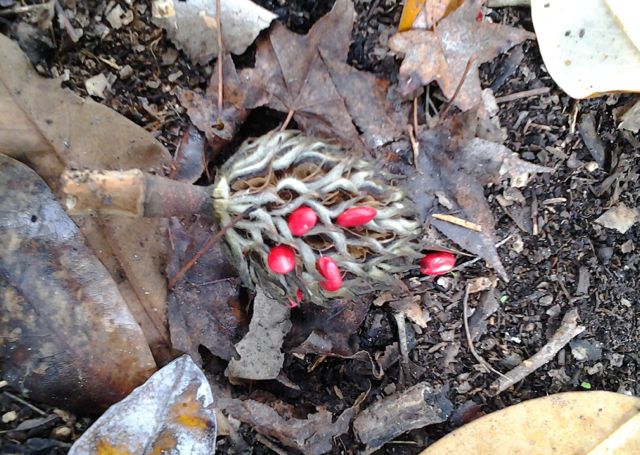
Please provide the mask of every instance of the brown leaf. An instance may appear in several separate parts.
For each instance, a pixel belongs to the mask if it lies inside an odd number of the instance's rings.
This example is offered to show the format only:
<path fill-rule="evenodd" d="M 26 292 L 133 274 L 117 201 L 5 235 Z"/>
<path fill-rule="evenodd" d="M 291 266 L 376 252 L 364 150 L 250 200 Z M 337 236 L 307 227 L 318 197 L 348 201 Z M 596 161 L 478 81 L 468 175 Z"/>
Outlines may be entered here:
<path fill-rule="evenodd" d="M 435 79 L 447 98 L 451 99 L 464 74 L 469 59 L 474 59 L 462 86 L 453 103 L 464 111 L 478 104 L 481 99 L 481 91 L 478 68 L 480 64 L 490 61 L 519 42 L 536 37 L 533 33 L 507 26 L 475 20 L 482 4 L 482 0 L 466 0 L 461 6 L 440 22 L 435 31 L 425 30 L 411 30 L 394 35 L 388 43 L 392 50 L 406 54 L 399 73 L 401 90 L 404 95 L 409 95 Z"/>
<path fill-rule="evenodd" d="M 223 80 L 223 107 L 221 112 L 218 108 L 218 64 L 217 62 L 205 95 L 188 90 L 179 93 L 181 104 L 185 107 L 192 122 L 198 129 L 204 133 L 210 145 L 215 148 L 221 142 L 229 142 L 235 135 L 238 128 L 247 117 L 249 109 L 262 105 L 267 102 L 265 90 L 258 84 L 250 84 L 239 77 L 230 54 L 226 54 L 222 62 Z"/>
<path fill-rule="evenodd" d="M 355 408 L 348 408 L 333 423 L 333 415 L 324 409 L 314 414 L 309 414 L 306 419 L 288 418 L 283 417 L 268 405 L 252 400 L 242 400 L 230 398 L 221 398 L 217 400 L 219 407 L 235 418 L 248 424 L 258 432 L 275 438 L 285 445 L 295 448 L 306 454 L 322 454 L 331 451 L 333 438 L 345 433 L 349 430 L 349 425 L 355 414 Z"/>
<path fill-rule="evenodd" d="M 182 182 L 193 183 L 198 180 L 205 170 L 206 165 L 205 144 L 203 135 L 197 130 L 195 126 L 190 125 L 183 135 L 173 158 L 171 173 L 168 177 Z"/>
<path fill-rule="evenodd" d="M 284 338 L 291 328 L 291 321 L 289 320 L 290 308 L 274 299 L 267 297 L 259 287 L 253 303 L 253 315 L 249 327 L 249 331 L 241 341 L 237 343 L 235 347 L 240 358 L 232 358 L 225 373 L 228 377 L 255 380 L 275 379 L 280 372 L 284 361 L 284 354 L 281 350 Z"/>
<path fill-rule="evenodd" d="M 386 97 L 389 88 L 387 82 L 369 73 L 358 70 L 340 61 L 331 59 L 326 51 L 319 49 L 323 59 L 329 70 L 333 82 L 346 104 L 347 110 L 362 133 L 362 139 L 369 148 L 377 149 L 394 140 L 403 136 L 402 128 L 406 121 L 406 116 L 401 112 L 395 112 L 391 104 Z"/>
<path fill-rule="evenodd" d="M 212 354 L 229 361 L 235 354 L 234 344 L 238 342 L 245 333 L 248 319 L 240 303 L 240 287 L 235 270 L 229 263 L 219 244 L 213 246 L 187 273 L 174 287 L 168 299 L 170 329 L 172 342 L 175 349 L 188 353 L 198 364 L 202 362 L 199 352 L 199 346 L 205 346 Z M 171 222 L 170 233 L 173 245 L 173 252 L 167 274 L 172 277 L 187 261 L 193 257 L 213 234 L 209 224 L 199 220 L 185 227 L 175 217 Z"/>
<path fill-rule="evenodd" d="M 75 442 L 69 453 L 73 455 L 88 454 L 135 454 L 186 453 L 193 455 L 208 455 L 215 452 L 216 440 L 216 420 L 211 389 L 205 376 L 189 357 L 185 355 L 168 364 L 148 379 L 146 383 L 135 390 L 126 398 L 109 409 Z"/>
<path fill-rule="evenodd" d="M 28 164 L 57 192 L 59 188 L 59 176 L 65 168 L 81 168 L 113 170 L 135 168 L 162 173 L 163 167 L 170 164 L 170 156 L 166 149 L 146 131 L 112 110 L 89 99 L 82 99 L 68 90 L 60 88 L 58 81 L 41 78 L 33 69 L 16 44 L 0 34 L 0 112 L 0 150 Z M 166 315 L 166 284 L 162 272 L 166 249 L 160 230 L 163 225 L 162 220 L 148 220 L 109 216 L 73 217 L 91 247 L 116 281 L 132 312 L 140 324 L 157 360 L 166 362 L 171 356 Z"/>
<path fill-rule="evenodd" d="M 363 298 L 354 301 L 342 300 L 334 300 L 332 306 L 324 307 L 312 304 L 302 304 L 300 309 L 292 313 L 293 328 L 288 336 L 286 345 L 288 351 L 304 354 L 313 353 L 323 355 L 331 355 L 343 357 L 351 357 L 358 349 L 357 343 L 354 343 L 353 334 L 356 333 L 366 315 L 371 303 L 370 299 Z"/>
<path fill-rule="evenodd" d="M 256 65 L 254 69 L 244 69 L 240 78 L 250 80 L 253 87 L 265 87 L 268 95 L 267 106 L 278 111 L 293 113 L 293 117 L 303 131 L 310 135 L 333 138 L 338 137 L 347 145 L 359 145 L 361 141 L 342 96 L 334 84 L 324 60 L 331 60 L 341 62 L 346 61 L 355 14 L 351 0 L 338 0 L 331 11 L 316 22 L 307 35 L 299 35 L 288 30 L 282 24 L 275 24 L 267 37 L 258 41 L 256 53 Z M 323 56 L 319 55 L 322 48 Z"/>
<path fill-rule="evenodd" d="M 419 172 L 409 170 L 408 193 L 423 220 L 428 220 L 446 236 L 467 250 L 484 258 L 497 272 L 503 279 L 508 280 L 507 274 L 496 251 L 494 231 L 495 221 L 491 210 L 484 196 L 484 184 L 497 183 L 507 177 L 514 178 L 526 173 L 537 173 L 552 172 L 552 169 L 526 162 L 520 159 L 505 146 L 475 137 L 477 118 L 474 110 L 452 117 L 440 127 L 423 131 L 418 135 L 420 150 L 418 162 Z M 458 217 L 476 224 L 482 228 L 481 233 L 457 225 L 431 218 L 437 207 L 436 194 L 445 196 L 450 206 L 447 210 Z"/>
<path fill-rule="evenodd" d="M 0 327 L 0 358 L 4 378 L 15 387 L 34 399 L 87 413 L 96 412 L 122 398 L 151 374 L 156 367 L 143 334 L 106 269 L 87 247 L 79 230 L 59 205 L 47 185 L 30 168 L 15 160 L 0 154 L 0 211 L 3 215 L 0 219 L 0 287 L 2 306 L 2 323 Z"/>
<path fill-rule="evenodd" d="M 408 431 L 445 421 L 451 412 L 452 408 L 451 402 L 439 393 L 434 392 L 431 386 L 425 383 L 420 383 L 404 391 L 374 403 L 357 416 L 354 422 L 354 432 L 360 441 L 367 445 L 368 453 L 380 447 L 390 440 Z"/>

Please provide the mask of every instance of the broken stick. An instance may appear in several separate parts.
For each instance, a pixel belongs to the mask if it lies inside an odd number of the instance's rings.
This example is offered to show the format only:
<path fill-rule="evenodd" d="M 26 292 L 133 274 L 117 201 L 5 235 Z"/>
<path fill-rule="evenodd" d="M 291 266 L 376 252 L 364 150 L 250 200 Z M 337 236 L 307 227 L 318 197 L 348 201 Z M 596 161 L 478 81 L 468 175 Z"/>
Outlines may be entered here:
<path fill-rule="evenodd" d="M 558 352 L 576 336 L 585 330 L 584 326 L 578 325 L 578 321 L 579 315 L 577 309 L 573 308 L 565 314 L 559 328 L 543 348 L 531 357 L 493 382 L 490 387 L 495 395 L 502 392 L 512 385 L 520 381 L 533 372 L 553 359 Z"/>

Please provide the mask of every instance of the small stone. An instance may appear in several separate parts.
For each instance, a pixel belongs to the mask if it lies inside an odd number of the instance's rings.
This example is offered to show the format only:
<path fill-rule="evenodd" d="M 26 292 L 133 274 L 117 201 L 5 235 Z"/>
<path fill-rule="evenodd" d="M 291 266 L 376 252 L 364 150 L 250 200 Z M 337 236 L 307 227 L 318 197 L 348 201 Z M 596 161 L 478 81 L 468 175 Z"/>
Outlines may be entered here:
<path fill-rule="evenodd" d="M 543 296 L 538 300 L 538 303 L 542 306 L 549 306 L 553 303 L 554 299 L 553 295 L 548 294 Z"/>
<path fill-rule="evenodd" d="M 450 342 L 454 340 L 455 336 L 455 331 L 453 330 L 447 330 L 449 331 L 444 331 L 440 333 L 440 336 L 443 341 Z"/>
<path fill-rule="evenodd" d="M 175 82 L 178 79 L 183 75 L 182 71 L 178 71 L 174 73 L 173 73 L 168 76 L 168 80 L 171 82 Z"/>
<path fill-rule="evenodd" d="M 133 74 L 133 68 L 129 65 L 125 65 L 120 69 L 118 74 L 120 79 L 122 80 L 126 80 L 130 78 Z"/>
<path fill-rule="evenodd" d="M 588 375 L 592 375 L 601 374 L 604 368 L 602 363 L 599 362 L 594 365 L 586 368 L 585 371 Z"/>
<path fill-rule="evenodd" d="M 627 254 L 633 251 L 634 251 L 635 248 L 633 240 L 630 239 L 622 244 L 620 248 L 621 248 L 621 252 L 624 254 Z"/>
<path fill-rule="evenodd" d="M 93 96 L 104 99 L 105 97 L 105 91 L 111 87 L 106 77 L 103 73 L 101 73 L 85 80 L 85 88 L 90 96 Z"/>
<path fill-rule="evenodd" d="M 161 65 L 164 66 L 168 66 L 173 65 L 176 61 L 179 55 L 178 51 L 174 48 L 170 47 L 162 54 L 161 59 Z"/>
<path fill-rule="evenodd" d="M 610 361 L 610 365 L 613 367 L 618 368 L 622 366 L 624 361 L 624 355 L 622 354 L 617 353 L 613 353 L 609 355 Z"/>
<path fill-rule="evenodd" d="M 51 437 L 58 440 L 64 441 L 68 440 L 71 435 L 72 431 L 70 427 L 64 426 L 60 426 L 55 428 L 54 428 L 51 433 Z"/>
<path fill-rule="evenodd" d="M 586 162 L 584 166 L 585 170 L 591 173 L 598 169 L 599 167 L 598 163 L 594 161 L 588 161 L 590 162 Z"/>
<path fill-rule="evenodd" d="M 390 383 L 384 387 L 383 392 L 387 395 L 391 395 L 396 392 L 396 384 L 394 383 Z"/>
<path fill-rule="evenodd" d="M 571 352 L 574 358 L 579 361 L 596 361 L 601 359 L 602 355 L 602 348 L 598 344 L 589 342 L 588 340 L 582 339 L 575 339 L 570 342 Z"/>
<path fill-rule="evenodd" d="M 146 86 L 152 89 L 158 89 L 161 83 L 159 80 L 150 80 L 146 82 Z"/>
<path fill-rule="evenodd" d="M 4 387 L 8 386 L 8 382 L 5 380 L 1 380 L 0 383 L 0 389 L 4 388 Z"/>
<path fill-rule="evenodd" d="M 608 264 L 610 261 L 613 255 L 614 251 L 612 247 L 601 247 L 597 249 L 597 255 L 603 264 Z"/>
<path fill-rule="evenodd" d="M 4 424 L 12 422 L 16 420 L 18 416 L 16 411 L 10 411 L 3 414 L 1 419 Z"/>
<path fill-rule="evenodd" d="M 560 305 L 556 304 L 557 305 L 554 305 L 545 312 L 548 315 L 553 318 L 554 317 L 558 316 L 560 313 L 561 309 Z"/>

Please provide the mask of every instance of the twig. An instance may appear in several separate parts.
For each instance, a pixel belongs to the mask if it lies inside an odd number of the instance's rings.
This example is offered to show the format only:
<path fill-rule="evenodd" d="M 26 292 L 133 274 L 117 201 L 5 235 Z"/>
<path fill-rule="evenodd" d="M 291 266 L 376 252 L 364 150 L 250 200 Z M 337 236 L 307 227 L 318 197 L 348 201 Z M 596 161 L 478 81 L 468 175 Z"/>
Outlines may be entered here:
<path fill-rule="evenodd" d="M 167 286 L 170 291 L 175 285 L 197 262 L 209 249 L 223 237 L 227 230 L 233 227 L 238 222 L 254 210 L 254 206 L 237 215 L 226 225 L 207 241 L 203 247 L 188 261 L 181 268 L 169 281 Z"/>
<path fill-rule="evenodd" d="M 75 43 L 79 42 L 80 37 L 66 15 L 63 8 L 57 0 L 55 0 L 55 9 L 62 24 L 70 39 Z"/>
<path fill-rule="evenodd" d="M 18 396 L 15 395 L 7 391 L 4 391 L 3 394 L 4 394 L 13 400 L 22 404 L 26 406 L 43 416 L 47 415 L 47 413 Z"/>
<path fill-rule="evenodd" d="M 288 113 L 283 124 L 280 129 L 280 131 L 284 131 L 287 127 L 293 117 L 293 116 L 295 112 L 292 108 Z"/>
<path fill-rule="evenodd" d="M 465 333 L 466 338 L 469 350 L 474 357 L 483 367 L 489 371 L 494 373 L 502 377 L 507 378 L 502 373 L 495 369 L 485 360 L 478 354 L 474 347 L 472 338 L 470 332 L 468 321 L 468 300 L 470 292 L 470 284 L 466 284 L 465 291 L 462 304 L 463 306 L 463 318 Z"/>
<path fill-rule="evenodd" d="M 512 385 L 518 382 L 539 368 L 547 363 L 571 340 L 576 336 L 584 331 L 585 327 L 577 324 L 579 315 L 577 309 L 573 308 L 565 314 L 559 328 L 545 345 L 535 354 L 494 382 L 490 387 L 495 395 L 499 394 Z"/>
<path fill-rule="evenodd" d="M 472 64 L 477 58 L 476 54 L 473 54 L 468 60 L 464 70 L 461 78 L 452 96 L 448 103 L 443 110 L 440 116 L 441 123 L 452 106 L 462 87 L 465 81 L 472 66 Z"/>
<path fill-rule="evenodd" d="M 405 313 L 401 311 L 394 314 L 394 318 L 396 322 L 398 333 L 399 348 L 401 355 L 400 370 L 402 374 L 399 379 L 400 386 L 403 388 L 404 386 L 404 380 L 408 371 L 409 360 L 408 355 L 408 343 L 407 339 L 406 328 Z"/>
<path fill-rule="evenodd" d="M 217 73 L 218 79 L 218 100 L 217 104 L 218 110 L 218 115 L 221 115 L 223 108 L 223 45 L 222 41 L 221 20 L 221 0 L 216 0 L 216 25 L 217 45 L 218 49 L 217 64 L 218 69 Z"/>
<path fill-rule="evenodd" d="M 478 232 L 482 232 L 482 227 L 475 223 L 456 217 L 452 215 L 444 214 L 439 214 L 437 213 L 432 215 L 433 218 L 453 224 Z"/>
<path fill-rule="evenodd" d="M 257 434 L 256 439 L 259 443 L 263 445 L 275 453 L 279 455 L 288 455 L 288 452 L 284 450 L 277 446 L 261 434 Z"/>
<path fill-rule="evenodd" d="M 551 87 L 542 87 L 534 89 L 522 91 L 499 97 L 495 98 L 496 103 L 503 103 L 513 101 L 519 99 L 541 95 L 549 92 Z"/>
<path fill-rule="evenodd" d="M 408 133 L 411 146 L 413 155 L 414 166 L 418 171 L 419 165 L 418 167 L 419 145 L 419 144 L 415 136 L 412 126 L 408 125 L 407 127 L 407 131 Z"/>

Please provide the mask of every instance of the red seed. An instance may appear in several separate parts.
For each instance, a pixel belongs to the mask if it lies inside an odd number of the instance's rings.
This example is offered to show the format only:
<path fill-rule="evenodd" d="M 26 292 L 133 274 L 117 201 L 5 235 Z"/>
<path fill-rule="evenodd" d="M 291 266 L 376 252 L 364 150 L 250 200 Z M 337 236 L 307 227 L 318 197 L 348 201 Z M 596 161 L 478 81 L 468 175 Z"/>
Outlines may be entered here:
<path fill-rule="evenodd" d="M 310 207 L 302 206 L 291 212 L 288 218 L 288 226 L 291 232 L 295 236 L 301 236 L 305 234 L 314 227 L 317 222 L 317 215 Z"/>
<path fill-rule="evenodd" d="M 285 245 L 278 245 L 270 250 L 268 257 L 268 266 L 274 273 L 281 274 L 285 274 L 294 270 L 296 261 L 295 258 L 295 253 L 292 247 Z"/>
<path fill-rule="evenodd" d="M 297 289 L 296 292 L 296 298 L 298 302 L 301 302 L 303 298 L 303 294 L 301 290 L 302 289 Z"/>
<path fill-rule="evenodd" d="M 343 282 L 341 277 L 339 280 L 333 280 L 335 281 L 330 280 L 324 281 L 320 283 L 320 286 L 324 289 L 329 292 L 334 292 L 339 290 L 342 286 Z"/>
<path fill-rule="evenodd" d="M 377 215 L 377 210 L 372 207 L 356 207 L 347 209 L 338 216 L 336 220 L 337 224 L 343 227 L 355 227 L 363 225 L 374 219 Z"/>
<path fill-rule="evenodd" d="M 330 292 L 334 292 L 340 289 L 343 283 L 342 275 L 335 261 L 331 258 L 327 256 L 322 256 L 317 260 L 316 267 L 318 271 L 326 280 L 320 283 L 320 286 L 324 289 Z"/>
<path fill-rule="evenodd" d="M 420 262 L 420 273 L 431 276 L 442 275 L 452 270 L 455 265 L 455 256 L 449 252 L 432 252 L 425 255 Z"/>

